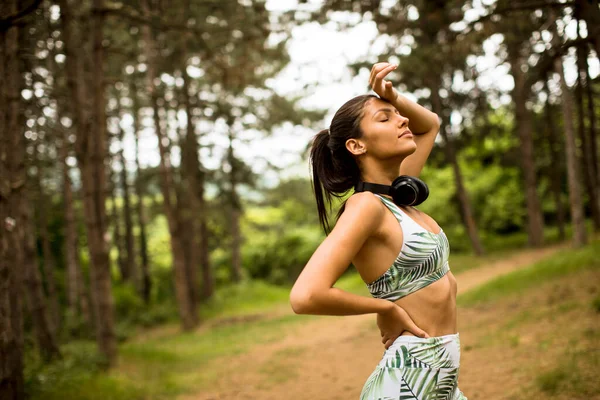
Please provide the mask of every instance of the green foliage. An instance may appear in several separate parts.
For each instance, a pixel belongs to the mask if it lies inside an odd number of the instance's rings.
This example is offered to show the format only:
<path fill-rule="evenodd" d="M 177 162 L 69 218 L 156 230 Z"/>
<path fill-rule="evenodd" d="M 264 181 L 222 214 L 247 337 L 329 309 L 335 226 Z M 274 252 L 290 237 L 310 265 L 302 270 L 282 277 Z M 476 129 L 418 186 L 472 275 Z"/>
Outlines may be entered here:
<path fill-rule="evenodd" d="M 600 294 L 593 299 L 593 300 L 591 305 L 595 312 L 600 313 Z"/>
<path fill-rule="evenodd" d="M 263 312 L 270 307 L 283 304 L 288 301 L 290 290 L 289 286 L 281 287 L 258 280 L 248 280 L 237 284 L 229 284 L 218 288 L 212 297 L 202 305 L 200 312 L 203 320 L 210 319 L 215 317 L 238 316 L 252 313 Z"/>
<path fill-rule="evenodd" d="M 252 278 L 265 279 L 271 282 L 280 284 L 295 279 L 323 239 L 323 234 L 315 227 L 301 227 L 282 228 L 258 235 L 249 236 L 243 248 L 243 265 Z"/>
<path fill-rule="evenodd" d="M 62 359 L 46 364 L 41 361 L 36 353 L 32 351 L 26 353 L 25 370 L 24 370 L 26 390 L 29 396 L 34 399 L 54 400 L 71 399 L 102 399 L 97 395 L 101 392 L 105 399 L 126 399 L 137 398 L 132 384 L 100 372 L 103 361 L 97 350 L 96 344 L 92 341 L 71 341 L 61 347 Z"/>

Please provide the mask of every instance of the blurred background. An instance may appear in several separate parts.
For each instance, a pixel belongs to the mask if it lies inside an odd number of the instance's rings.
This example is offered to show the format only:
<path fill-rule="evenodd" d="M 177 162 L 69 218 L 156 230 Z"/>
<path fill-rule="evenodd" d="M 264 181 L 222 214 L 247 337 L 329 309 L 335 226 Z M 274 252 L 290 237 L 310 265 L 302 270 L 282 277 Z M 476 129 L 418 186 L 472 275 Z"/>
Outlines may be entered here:
<path fill-rule="evenodd" d="M 306 356 L 318 357 L 320 342 L 287 348 L 282 338 L 298 340 L 325 330 L 334 319 L 292 316 L 287 302 L 291 285 L 325 235 L 320 230 L 306 155 L 312 136 L 330 124 L 334 111 L 352 96 L 367 93 L 371 65 L 385 60 L 400 65 L 389 78 L 400 92 L 435 112 L 443 122 L 435 146 L 421 177 L 430 185 L 431 197 L 419 208 L 433 217 L 448 235 L 451 248 L 450 266 L 460 281 L 479 287 L 458 298 L 462 313 L 481 323 L 464 337 L 465 365 L 474 367 L 461 374 L 461 388 L 470 399 L 502 399 L 507 392 L 494 387 L 481 365 L 495 347 L 514 391 L 510 398 L 596 399 L 600 388 L 589 372 L 599 368 L 600 171 L 598 137 L 600 121 L 600 8 L 597 0 L 472 0 L 466 1 L 360 0 L 1 0 L 0 15 L 0 399 L 356 398 L 381 351 L 372 318 L 342 330 L 377 345 L 353 382 L 336 383 L 309 365 Z M 517 332 L 562 333 L 561 321 L 579 328 L 562 339 L 574 347 L 552 353 L 553 337 L 528 339 Z M 368 296 L 352 266 L 338 286 Z M 480 330 L 499 309 L 505 311 L 499 337 Z M 519 353 L 527 363 L 546 353 L 539 368 L 515 377 Z M 308 397 L 306 381 L 318 389 Z M 263 362 L 251 354 L 272 354 Z M 523 353 L 526 344 L 538 350 Z"/>

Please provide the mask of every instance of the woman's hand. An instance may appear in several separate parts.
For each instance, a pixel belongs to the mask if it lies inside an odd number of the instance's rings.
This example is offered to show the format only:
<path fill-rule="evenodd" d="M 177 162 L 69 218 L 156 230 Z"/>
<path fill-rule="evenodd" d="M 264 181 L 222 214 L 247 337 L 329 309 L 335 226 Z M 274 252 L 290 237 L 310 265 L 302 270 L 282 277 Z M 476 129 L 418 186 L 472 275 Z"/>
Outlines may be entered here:
<path fill-rule="evenodd" d="M 426 332 L 416 326 L 412 319 L 404 309 L 394 303 L 390 303 L 394 305 L 386 311 L 378 314 L 377 319 L 377 324 L 380 330 L 382 338 L 382 342 L 387 350 L 397 338 L 405 331 L 410 332 L 416 336 L 424 338 L 428 338 L 429 336 Z"/>
<path fill-rule="evenodd" d="M 385 62 L 383 63 L 378 63 L 373 65 L 369 79 L 369 83 L 375 93 L 391 103 L 397 99 L 398 93 L 390 81 L 386 81 L 384 78 L 391 72 L 396 69 L 397 65 Z"/>

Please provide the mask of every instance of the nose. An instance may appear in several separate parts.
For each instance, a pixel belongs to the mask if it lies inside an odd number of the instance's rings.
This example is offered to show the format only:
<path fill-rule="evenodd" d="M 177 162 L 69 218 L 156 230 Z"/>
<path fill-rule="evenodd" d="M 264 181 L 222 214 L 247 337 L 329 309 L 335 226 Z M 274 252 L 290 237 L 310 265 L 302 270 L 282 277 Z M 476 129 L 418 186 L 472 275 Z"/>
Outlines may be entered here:
<path fill-rule="evenodd" d="M 399 115 L 399 117 L 398 126 L 401 128 L 408 127 L 409 121 L 409 119 L 408 118 L 401 115 Z"/>

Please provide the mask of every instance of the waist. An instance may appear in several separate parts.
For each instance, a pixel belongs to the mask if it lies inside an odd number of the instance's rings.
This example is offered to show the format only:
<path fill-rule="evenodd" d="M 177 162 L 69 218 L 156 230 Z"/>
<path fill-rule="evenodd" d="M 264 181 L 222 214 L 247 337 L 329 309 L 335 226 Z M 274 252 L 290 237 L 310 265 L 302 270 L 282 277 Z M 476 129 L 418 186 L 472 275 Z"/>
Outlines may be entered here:
<path fill-rule="evenodd" d="M 457 332 L 456 315 L 456 291 L 457 293 L 456 281 L 453 275 L 450 271 L 445 277 L 418 291 L 395 301 L 396 304 L 404 309 L 411 317 L 417 326 L 425 331 L 431 336 L 438 336 L 450 334 Z"/>
<path fill-rule="evenodd" d="M 400 336 L 394 342 L 385 352 L 379 364 L 380 367 L 395 368 L 459 368 L 460 364 L 460 340 L 459 333 L 455 333 L 445 335 L 426 338 L 422 338 L 414 336 Z"/>

